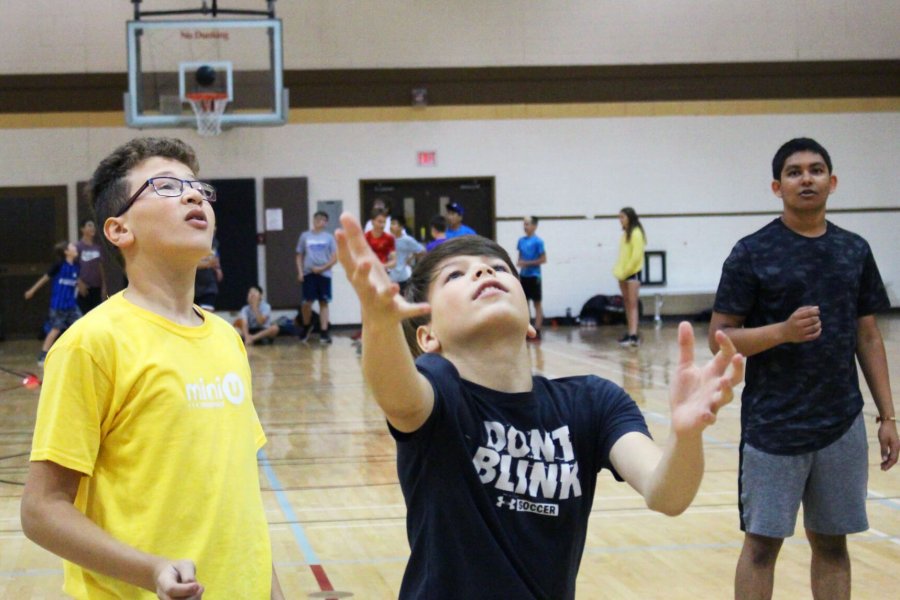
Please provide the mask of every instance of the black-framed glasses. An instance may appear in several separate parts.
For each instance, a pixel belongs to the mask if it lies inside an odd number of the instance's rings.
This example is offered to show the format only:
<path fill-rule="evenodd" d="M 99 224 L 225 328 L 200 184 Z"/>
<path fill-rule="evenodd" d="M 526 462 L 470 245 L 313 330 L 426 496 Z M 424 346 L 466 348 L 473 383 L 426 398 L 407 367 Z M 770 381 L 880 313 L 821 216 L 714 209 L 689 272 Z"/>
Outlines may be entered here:
<path fill-rule="evenodd" d="M 148 187 L 152 187 L 157 194 L 164 197 L 180 197 L 184 192 L 186 187 L 192 189 L 198 190 L 205 200 L 211 203 L 216 201 L 216 189 L 210 184 L 205 182 L 194 180 L 184 180 L 179 178 L 167 176 L 161 176 L 148 179 L 129 199 L 123 207 L 118 212 L 114 217 L 119 217 L 129 210 L 130 208 L 138 198 Z"/>

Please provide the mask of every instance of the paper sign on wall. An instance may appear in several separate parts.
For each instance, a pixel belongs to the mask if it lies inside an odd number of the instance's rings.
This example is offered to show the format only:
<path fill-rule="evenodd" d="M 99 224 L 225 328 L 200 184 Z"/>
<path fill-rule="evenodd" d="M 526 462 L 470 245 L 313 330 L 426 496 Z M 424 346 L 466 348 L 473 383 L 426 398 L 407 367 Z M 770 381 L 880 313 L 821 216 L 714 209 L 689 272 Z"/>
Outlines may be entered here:
<path fill-rule="evenodd" d="M 265 219 L 266 231 L 283 231 L 283 210 L 280 208 L 269 208 L 265 210 Z"/>

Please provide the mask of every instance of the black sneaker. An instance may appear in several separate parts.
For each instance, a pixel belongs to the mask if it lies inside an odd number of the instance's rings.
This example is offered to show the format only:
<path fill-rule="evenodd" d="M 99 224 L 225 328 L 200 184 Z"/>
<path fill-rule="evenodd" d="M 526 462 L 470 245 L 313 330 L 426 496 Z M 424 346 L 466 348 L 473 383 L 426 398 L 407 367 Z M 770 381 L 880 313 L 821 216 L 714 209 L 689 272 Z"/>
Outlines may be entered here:
<path fill-rule="evenodd" d="M 40 351 L 37 356 L 37 365 L 43 367 L 47 353 L 46 351 Z"/>
<path fill-rule="evenodd" d="M 621 337 L 618 341 L 618 344 L 621 346 L 626 347 L 631 345 L 631 338 L 633 337 L 626 333 L 626 334 Z"/>
<path fill-rule="evenodd" d="M 319 339 L 319 343 L 322 344 L 330 344 L 332 343 L 332 339 L 328 331 L 326 330 L 320 333 Z"/>
<path fill-rule="evenodd" d="M 298 337 L 301 342 L 307 342 L 312 331 L 312 327 L 308 325 L 301 325 L 298 333 Z"/>
<path fill-rule="evenodd" d="M 634 335 L 630 336 L 630 341 L 629 345 L 632 347 L 636 347 L 640 346 L 641 341 L 639 336 L 637 335 Z"/>

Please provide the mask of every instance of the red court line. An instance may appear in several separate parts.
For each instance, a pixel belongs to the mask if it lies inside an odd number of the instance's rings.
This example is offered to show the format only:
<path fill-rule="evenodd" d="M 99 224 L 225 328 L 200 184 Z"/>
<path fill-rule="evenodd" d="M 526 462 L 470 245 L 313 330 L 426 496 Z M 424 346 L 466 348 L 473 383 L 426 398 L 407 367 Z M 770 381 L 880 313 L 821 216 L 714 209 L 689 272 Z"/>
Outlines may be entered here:
<path fill-rule="evenodd" d="M 319 564 L 311 564 L 310 568 L 319 586 L 321 591 L 335 591 L 323 567 Z"/>

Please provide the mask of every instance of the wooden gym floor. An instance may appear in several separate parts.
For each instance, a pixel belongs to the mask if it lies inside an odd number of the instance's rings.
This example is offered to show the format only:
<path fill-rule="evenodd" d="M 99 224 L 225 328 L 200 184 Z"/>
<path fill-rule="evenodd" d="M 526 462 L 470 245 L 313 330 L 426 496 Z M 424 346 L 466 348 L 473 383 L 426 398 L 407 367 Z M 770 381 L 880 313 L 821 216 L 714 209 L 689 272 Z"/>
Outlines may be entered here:
<path fill-rule="evenodd" d="M 394 444 L 376 405 L 364 388 L 357 355 L 346 333 L 337 332 L 330 347 L 281 337 L 274 345 L 249 348 L 254 377 L 254 399 L 269 441 L 260 457 L 260 477 L 272 535 L 275 565 L 287 598 L 396 598 L 408 552 L 404 520 L 405 512 L 394 464 Z M 691 509 L 675 519 L 650 512 L 627 484 L 617 484 L 606 471 L 601 475 L 578 581 L 578 598 L 623 600 L 656 598 L 715 599 L 732 598 L 734 569 L 742 543 L 736 508 L 737 445 L 739 437 L 739 400 L 720 412 L 718 423 L 706 433 L 706 476 Z M 641 348 L 624 350 L 616 345 L 619 327 L 546 329 L 543 343 L 530 346 L 535 371 L 551 377 L 593 373 L 621 384 L 640 405 L 658 442 L 665 439 L 668 429 L 667 385 L 677 357 L 674 322 L 667 322 L 659 331 L 645 324 Z M 38 393 L 16 385 L 16 379 L 0 373 L 0 598 L 61 598 L 61 561 L 24 538 L 18 516 Z M 855 599 L 884 598 L 894 587 L 900 556 L 900 467 L 881 473 L 874 424 L 875 408 L 864 385 L 866 422 L 870 449 L 869 514 L 871 530 L 850 538 Z M 800 527 L 786 542 L 776 569 L 776 598 L 809 599 L 809 550 Z M 0 366 L 36 372 L 34 360 L 40 342 L 31 340 L 0 342 Z M 900 315 L 881 317 L 895 397 L 900 386 Z M 705 323 L 698 327 L 697 359 L 707 360 Z"/>

